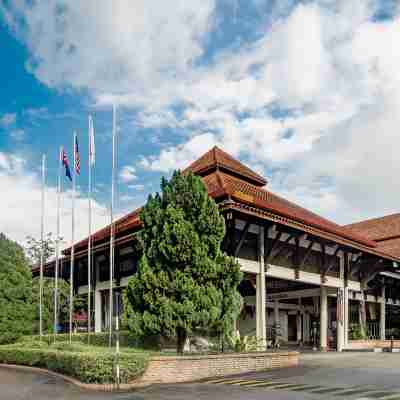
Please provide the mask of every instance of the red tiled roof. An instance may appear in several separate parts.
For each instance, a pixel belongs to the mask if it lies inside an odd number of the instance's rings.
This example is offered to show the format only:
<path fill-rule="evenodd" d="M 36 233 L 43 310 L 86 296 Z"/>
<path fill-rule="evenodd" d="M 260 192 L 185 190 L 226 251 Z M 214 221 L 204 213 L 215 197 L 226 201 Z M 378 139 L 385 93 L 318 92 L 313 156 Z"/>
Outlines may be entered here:
<path fill-rule="evenodd" d="M 378 249 L 379 249 L 395 257 L 396 257 L 400 258 L 400 237 L 395 237 L 397 238 L 394 238 L 378 242 Z"/>
<path fill-rule="evenodd" d="M 211 197 L 220 199 L 229 197 L 235 200 L 237 204 L 271 213 L 282 217 L 288 221 L 294 221 L 301 226 L 305 227 L 305 231 L 323 237 L 324 233 L 329 240 L 336 240 L 340 243 L 357 246 L 364 248 L 370 248 L 372 253 L 385 256 L 384 248 L 377 250 L 377 243 L 367 236 L 351 230 L 347 227 L 343 227 L 300 206 L 274 194 L 268 190 L 261 188 L 261 183 L 267 182 L 261 177 L 216 147 L 190 165 L 185 171 L 191 170 L 202 177 Z M 140 229 L 139 208 L 116 222 L 116 234 L 129 230 Z M 94 242 L 106 239 L 109 235 L 110 227 L 106 227 L 93 235 Z M 87 245 L 87 239 L 76 244 L 77 248 L 82 248 Z M 393 258 L 398 255 L 393 253 Z M 392 253 L 386 255 L 391 257 Z M 207 163 L 211 163 L 211 168 Z"/>
<path fill-rule="evenodd" d="M 209 188 L 210 194 L 218 192 L 218 184 L 220 190 L 242 202 L 266 209 L 284 216 L 331 233 L 362 244 L 369 247 L 376 247 L 376 243 L 360 235 L 349 233 L 339 225 L 328 220 L 300 206 L 274 194 L 268 190 L 257 187 L 249 183 L 222 172 L 217 171 L 203 178 L 205 183 Z"/>
<path fill-rule="evenodd" d="M 125 231 L 136 228 L 140 228 L 141 224 L 139 217 L 139 213 L 141 209 L 139 208 L 121 218 L 115 222 L 115 234 L 117 235 Z M 106 226 L 108 227 L 103 228 L 96 232 L 92 235 L 92 239 L 93 243 L 95 243 L 105 239 L 110 236 L 110 226 Z M 75 244 L 75 248 L 78 249 L 88 245 L 88 238 L 87 238 Z M 69 254 L 70 248 L 63 250 L 63 254 Z"/>
<path fill-rule="evenodd" d="M 372 240 L 380 241 L 383 240 L 396 237 L 400 237 L 400 213 L 390 215 L 386 216 L 367 220 L 354 223 L 343 226 L 344 229 L 351 233 L 359 234 L 364 236 Z"/>
<path fill-rule="evenodd" d="M 216 146 L 191 164 L 184 172 L 189 171 L 189 170 L 201 176 L 204 176 L 217 169 L 224 170 L 228 172 L 233 173 L 237 176 L 258 186 L 263 186 L 267 184 L 266 179 L 249 168 Z"/>

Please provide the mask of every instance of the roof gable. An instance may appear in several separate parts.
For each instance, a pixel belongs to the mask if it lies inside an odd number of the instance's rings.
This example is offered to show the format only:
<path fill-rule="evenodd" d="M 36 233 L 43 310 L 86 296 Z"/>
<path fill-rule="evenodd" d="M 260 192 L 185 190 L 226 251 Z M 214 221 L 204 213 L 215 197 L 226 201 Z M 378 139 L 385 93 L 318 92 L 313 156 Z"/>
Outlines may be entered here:
<path fill-rule="evenodd" d="M 205 176 L 217 170 L 225 171 L 243 180 L 251 183 L 259 187 L 266 185 L 267 183 L 266 179 L 243 164 L 216 146 L 210 150 L 190 165 L 184 172 L 191 171 L 196 174 L 201 176 Z"/>

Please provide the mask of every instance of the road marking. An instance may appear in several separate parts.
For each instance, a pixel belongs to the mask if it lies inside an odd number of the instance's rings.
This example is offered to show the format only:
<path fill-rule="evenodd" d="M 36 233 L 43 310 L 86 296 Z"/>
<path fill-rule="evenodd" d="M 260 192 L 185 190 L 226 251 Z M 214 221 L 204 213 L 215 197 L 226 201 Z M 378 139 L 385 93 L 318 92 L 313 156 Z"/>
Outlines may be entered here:
<path fill-rule="evenodd" d="M 214 384 L 220 385 L 227 384 L 243 383 L 247 381 L 248 380 L 238 379 L 230 379 L 232 380 L 227 380 L 220 382 L 215 382 Z"/>
<path fill-rule="evenodd" d="M 275 386 L 283 385 L 287 385 L 289 383 L 285 382 L 259 382 L 261 383 L 257 383 L 245 386 L 248 387 L 252 388 L 255 387 L 271 387 L 271 388 Z"/>
<path fill-rule="evenodd" d="M 336 392 L 341 391 L 345 390 L 344 389 L 343 387 L 341 388 L 334 388 L 330 387 L 332 388 L 325 388 L 317 390 L 313 390 L 312 393 L 321 394 L 327 394 Z"/>
<path fill-rule="evenodd" d="M 389 396 L 393 396 L 396 394 L 398 395 L 399 393 L 384 391 L 379 391 L 375 390 L 375 393 L 371 393 L 366 396 L 370 399 L 377 399 L 381 400 Z"/>
<path fill-rule="evenodd" d="M 300 388 L 294 388 L 290 390 L 295 391 L 303 391 L 319 389 L 324 388 L 321 386 L 316 386 L 318 385 L 312 386 L 305 385 L 304 387 Z"/>
<path fill-rule="evenodd" d="M 263 383 L 266 381 L 254 380 L 246 380 L 248 381 L 244 381 L 233 383 L 230 385 L 237 386 L 245 386 L 257 383 Z"/>
<path fill-rule="evenodd" d="M 373 392 L 374 390 L 370 388 L 366 388 L 362 389 L 362 388 L 357 389 L 355 388 L 347 388 L 349 389 L 345 389 L 341 392 L 332 394 L 335 396 L 341 396 L 358 394 L 362 394 L 370 392 Z"/>
<path fill-rule="evenodd" d="M 298 388 L 303 388 L 308 385 L 302 384 L 290 384 L 288 385 L 284 385 L 270 388 L 274 390 L 278 389 L 278 390 L 282 389 L 286 389 L 291 390 L 289 391 L 296 390 Z"/>
<path fill-rule="evenodd" d="M 232 382 L 239 381 L 243 381 L 243 379 L 221 378 L 217 379 L 216 379 L 204 381 L 201 383 L 214 384 L 220 384 Z"/>

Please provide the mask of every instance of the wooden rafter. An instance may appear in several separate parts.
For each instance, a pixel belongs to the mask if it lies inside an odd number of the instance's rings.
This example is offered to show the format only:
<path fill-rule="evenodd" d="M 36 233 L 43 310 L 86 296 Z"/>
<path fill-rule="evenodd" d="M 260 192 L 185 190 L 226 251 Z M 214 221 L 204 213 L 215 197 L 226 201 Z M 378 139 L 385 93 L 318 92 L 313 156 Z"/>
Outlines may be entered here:
<path fill-rule="evenodd" d="M 270 248 L 267 255 L 267 252 L 265 255 L 265 264 L 268 264 L 271 260 L 274 252 L 279 245 L 280 239 L 282 235 L 282 233 L 283 232 L 279 231 L 278 232 L 272 243 Z"/>
<path fill-rule="evenodd" d="M 313 246 L 315 243 L 315 241 L 311 240 L 304 255 L 300 261 L 298 266 L 299 270 L 303 268 L 308 259 L 311 254 Z"/>
<path fill-rule="evenodd" d="M 241 234 L 240 238 L 238 242 L 235 246 L 234 253 L 234 257 L 237 257 L 242 246 L 245 240 L 251 224 L 249 223 L 251 222 L 247 221 Z"/>
<path fill-rule="evenodd" d="M 378 273 L 382 272 L 385 268 L 385 266 L 383 262 L 383 259 L 377 259 L 372 268 L 368 270 L 365 274 L 363 274 L 361 282 L 361 287 L 366 288 L 369 282 L 375 278 Z"/>
<path fill-rule="evenodd" d="M 284 253 L 287 248 L 286 249 L 286 245 L 290 243 L 291 240 L 295 238 L 295 235 L 291 234 L 286 238 L 276 250 L 273 254 L 272 251 L 270 255 L 270 260 L 271 260 L 280 256 Z"/>
<path fill-rule="evenodd" d="M 323 269 L 322 273 L 325 277 L 327 274 L 334 266 L 338 252 L 342 249 L 341 248 L 339 245 L 336 245 L 332 258 L 326 265 L 321 268 Z"/>

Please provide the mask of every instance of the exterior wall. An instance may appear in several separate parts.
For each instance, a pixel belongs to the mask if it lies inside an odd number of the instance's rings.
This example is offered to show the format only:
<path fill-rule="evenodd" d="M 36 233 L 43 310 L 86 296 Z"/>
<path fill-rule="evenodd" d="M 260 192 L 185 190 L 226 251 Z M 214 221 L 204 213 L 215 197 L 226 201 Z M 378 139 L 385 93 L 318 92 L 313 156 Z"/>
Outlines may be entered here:
<path fill-rule="evenodd" d="M 257 352 L 258 353 L 210 355 L 206 356 L 154 357 L 150 360 L 148 367 L 143 376 L 136 382 L 149 384 L 156 383 L 167 383 L 197 381 L 202 379 L 250 372 L 261 371 L 268 369 L 298 366 L 298 352 L 279 352 L 275 353 Z"/>

